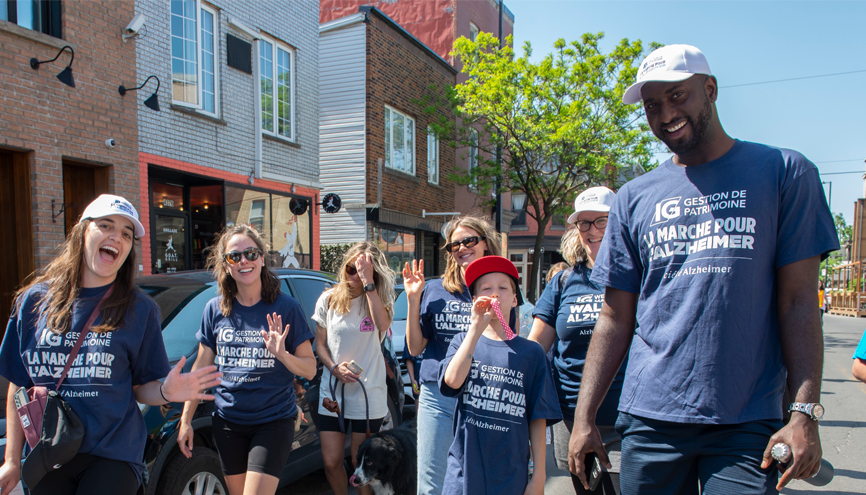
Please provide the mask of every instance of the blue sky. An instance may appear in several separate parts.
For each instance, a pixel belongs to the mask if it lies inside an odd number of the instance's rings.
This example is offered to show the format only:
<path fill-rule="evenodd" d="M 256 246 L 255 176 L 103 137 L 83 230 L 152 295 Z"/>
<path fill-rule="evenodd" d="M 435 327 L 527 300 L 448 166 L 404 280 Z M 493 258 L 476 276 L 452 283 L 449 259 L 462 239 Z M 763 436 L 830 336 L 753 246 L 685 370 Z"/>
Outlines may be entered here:
<path fill-rule="evenodd" d="M 547 54 L 557 38 L 578 39 L 584 32 L 605 32 L 604 48 L 607 52 L 622 38 L 667 44 L 681 43 L 695 45 L 705 53 L 721 88 L 717 105 L 723 126 L 731 137 L 799 150 L 815 163 L 822 174 L 865 170 L 866 148 L 866 72 L 852 74 L 732 88 L 725 86 L 853 71 L 866 71 L 866 2 L 862 1 L 768 2 L 722 1 L 659 2 L 655 1 L 592 1 L 506 0 L 506 4 L 515 16 L 515 46 L 520 47 L 528 40 L 532 45 L 535 59 Z M 822 181 L 832 181 L 831 210 L 843 213 L 849 224 L 853 218 L 854 202 L 863 196 L 863 181 L 860 174 L 822 175 Z"/>

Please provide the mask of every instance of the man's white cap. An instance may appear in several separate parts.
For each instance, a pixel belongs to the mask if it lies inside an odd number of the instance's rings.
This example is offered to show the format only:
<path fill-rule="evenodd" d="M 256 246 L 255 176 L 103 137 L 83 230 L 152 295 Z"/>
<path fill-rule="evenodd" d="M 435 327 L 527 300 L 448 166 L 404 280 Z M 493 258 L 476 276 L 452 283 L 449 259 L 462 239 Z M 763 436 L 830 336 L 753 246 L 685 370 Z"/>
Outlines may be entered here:
<path fill-rule="evenodd" d="M 600 212 L 608 212 L 613 204 L 616 194 L 611 190 L 606 187 L 601 186 L 590 188 L 586 190 L 577 197 L 574 204 L 575 208 L 575 212 L 568 217 L 567 222 L 570 224 L 576 222 L 580 213 L 585 211 Z"/>
<path fill-rule="evenodd" d="M 656 50 L 644 59 L 640 66 L 635 83 L 626 90 L 623 96 L 623 104 L 633 104 L 642 100 L 641 89 L 645 83 L 654 81 L 665 82 L 676 82 L 685 80 L 696 74 L 712 75 L 709 65 L 704 55 L 698 48 L 688 45 L 669 45 Z"/>
<path fill-rule="evenodd" d="M 145 230 L 139 219 L 138 213 L 131 203 L 124 198 L 119 196 L 107 194 L 102 194 L 87 206 L 82 215 L 80 222 L 86 219 L 96 219 L 114 215 L 119 215 L 128 218 L 133 224 L 136 237 L 144 237 Z"/>

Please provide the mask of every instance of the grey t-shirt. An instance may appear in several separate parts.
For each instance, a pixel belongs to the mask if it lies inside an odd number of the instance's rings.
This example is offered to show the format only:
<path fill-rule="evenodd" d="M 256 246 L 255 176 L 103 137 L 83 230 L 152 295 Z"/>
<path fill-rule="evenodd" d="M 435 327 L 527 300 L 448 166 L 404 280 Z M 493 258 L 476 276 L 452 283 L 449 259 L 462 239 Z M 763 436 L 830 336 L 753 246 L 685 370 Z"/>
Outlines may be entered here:
<path fill-rule="evenodd" d="M 591 279 L 600 285 L 639 294 L 636 328 L 618 410 L 639 416 L 680 423 L 730 424 L 756 420 L 781 418 L 786 371 L 782 356 L 776 298 L 776 269 L 815 256 L 825 257 L 840 246 L 816 167 L 798 152 L 739 141 L 720 159 L 699 166 L 679 167 L 669 160 L 651 172 L 626 184 L 618 192 Z"/>

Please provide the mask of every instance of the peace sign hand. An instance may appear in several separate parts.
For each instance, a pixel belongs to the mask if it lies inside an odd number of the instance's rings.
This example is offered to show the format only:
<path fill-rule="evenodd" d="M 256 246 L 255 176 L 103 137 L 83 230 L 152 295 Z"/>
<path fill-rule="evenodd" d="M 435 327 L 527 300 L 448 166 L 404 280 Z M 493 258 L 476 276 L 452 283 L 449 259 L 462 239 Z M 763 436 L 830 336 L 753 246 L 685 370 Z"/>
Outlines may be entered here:
<path fill-rule="evenodd" d="M 403 284 L 408 298 L 414 302 L 418 302 L 425 285 L 424 270 L 424 263 L 423 259 L 419 261 L 413 259 L 411 267 L 407 261 L 403 270 Z"/>
<path fill-rule="evenodd" d="M 269 327 L 269 331 L 261 330 L 267 350 L 272 354 L 277 357 L 282 353 L 287 353 L 288 351 L 285 344 L 291 324 L 286 325 L 284 331 L 280 332 L 282 328 L 282 317 L 276 313 L 266 315 Z"/>

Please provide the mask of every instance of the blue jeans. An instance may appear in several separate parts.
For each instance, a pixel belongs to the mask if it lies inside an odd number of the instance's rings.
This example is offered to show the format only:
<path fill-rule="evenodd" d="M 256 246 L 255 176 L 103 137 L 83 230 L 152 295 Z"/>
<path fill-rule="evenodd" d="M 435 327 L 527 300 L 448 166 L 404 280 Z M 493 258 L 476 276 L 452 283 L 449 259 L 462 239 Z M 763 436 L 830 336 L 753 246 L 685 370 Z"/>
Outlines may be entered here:
<path fill-rule="evenodd" d="M 418 447 L 417 456 L 418 484 L 418 495 L 438 495 L 442 492 L 447 462 L 448 452 L 454 439 L 453 424 L 457 399 L 443 396 L 435 382 L 421 383 L 421 390 L 417 412 Z"/>
<path fill-rule="evenodd" d="M 620 486 L 622 495 L 672 494 L 683 495 L 710 495 L 777 494 L 775 487 L 778 480 L 778 473 L 775 463 L 763 471 L 760 467 L 762 457 L 771 436 L 783 426 L 781 420 L 764 420 L 722 425 L 673 423 L 640 417 L 620 412 L 615 428 L 622 436 L 622 448 Z"/>

